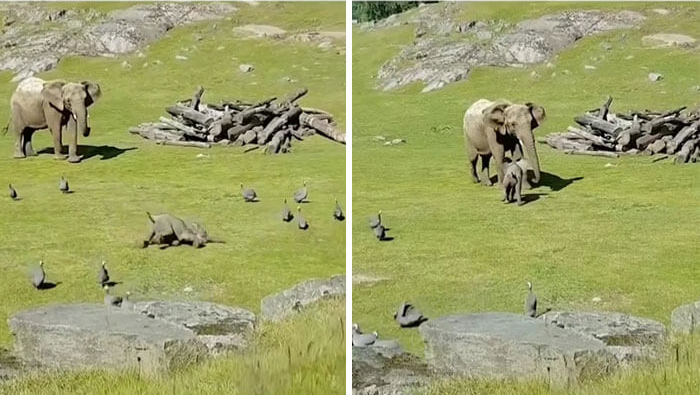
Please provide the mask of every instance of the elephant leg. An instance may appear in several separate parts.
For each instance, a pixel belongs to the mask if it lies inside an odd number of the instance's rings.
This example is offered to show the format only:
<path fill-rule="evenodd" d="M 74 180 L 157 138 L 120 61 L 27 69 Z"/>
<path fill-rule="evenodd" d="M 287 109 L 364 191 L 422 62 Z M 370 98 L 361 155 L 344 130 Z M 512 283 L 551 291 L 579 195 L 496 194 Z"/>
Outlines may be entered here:
<path fill-rule="evenodd" d="M 18 159 L 27 157 L 24 150 L 24 141 L 25 135 L 24 131 L 25 127 L 22 125 L 20 120 L 15 116 L 13 116 L 10 125 L 15 136 L 16 137 L 13 157 Z"/>
<path fill-rule="evenodd" d="M 29 129 L 25 129 L 23 133 L 23 141 L 24 153 L 27 157 L 32 156 L 37 156 L 37 155 L 33 149 L 32 142 L 33 132 L 34 134 L 35 130 Z"/>
<path fill-rule="evenodd" d="M 515 195 L 515 201 L 516 199 L 518 205 L 522 205 L 523 204 L 521 192 L 524 175 L 518 180 L 518 181 L 514 191 Z"/>
<path fill-rule="evenodd" d="M 492 186 L 493 184 L 491 180 L 490 181 L 489 168 L 490 161 L 491 155 L 489 154 L 485 154 L 487 155 L 481 155 L 482 171 L 481 178 L 482 176 L 481 183 L 487 186 Z"/>
<path fill-rule="evenodd" d="M 496 166 L 497 174 L 498 176 L 497 181 L 499 185 L 503 183 L 504 175 L 504 161 L 505 157 L 504 154 L 504 150 L 502 146 L 498 146 L 495 150 L 492 150 L 492 154 L 494 158 Z"/>
<path fill-rule="evenodd" d="M 51 119 L 47 119 L 48 127 L 52 135 L 53 139 L 54 155 L 54 159 L 59 160 L 64 160 L 66 157 L 66 155 L 62 154 L 61 128 L 61 122 L 60 117 L 52 117 Z"/>
<path fill-rule="evenodd" d="M 65 128 L 68 141 L 68 162 L 73 163 L 77 163 L 81 161 L 82 157 L 77 155 L 77 123 L 71 116 Z"/>
<path fill-rule="evenodd" d="M 470 169 L 472 178 L 474 183 L 480 183 L 477 170 L 477 162 L 479 156 L 476 151 L 471 145 L 472 144 L 467 144 L 467 149 L 466 147 L 468 159 L 470 163 Z"/>

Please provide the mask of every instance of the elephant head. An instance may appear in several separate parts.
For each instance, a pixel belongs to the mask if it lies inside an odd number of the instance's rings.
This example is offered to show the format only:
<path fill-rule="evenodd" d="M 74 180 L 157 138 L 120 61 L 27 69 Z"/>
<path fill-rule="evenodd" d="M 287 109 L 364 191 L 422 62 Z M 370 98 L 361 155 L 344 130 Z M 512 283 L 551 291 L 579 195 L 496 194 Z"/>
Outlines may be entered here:
<path fill-rule="evenodd" d="M 76 124 L 77 132 L 86 137 L 89 136 L 90 130 L 87 120 L 88 116 L 87 112 L 87 108 L 97 101 L 101 95 L 101 91 L 98 84 L 90 81 L 83 81 L 79 83 L 66 82 L 62 81 L 51 81 L 44 84 L 42 92 L 43 98 L 54 108 L 63 114 L 71 117 Z"/>
<path fill-rule="evenodd" d="M 512 136 L 518 139 L 523 149 L 523 154 L 532 167 L 534 174 L 533 182 L 537 183 L 540 179 L 540 165 L 535 146 L 534 129 L 538 127 L 545 118 L 545 109 L 532 103 L 520 104 L 516 104 L 504 102 L 498 102 L 484 110 L 486 125 L 492 128 L 502 135 L 507 136 Z"/>

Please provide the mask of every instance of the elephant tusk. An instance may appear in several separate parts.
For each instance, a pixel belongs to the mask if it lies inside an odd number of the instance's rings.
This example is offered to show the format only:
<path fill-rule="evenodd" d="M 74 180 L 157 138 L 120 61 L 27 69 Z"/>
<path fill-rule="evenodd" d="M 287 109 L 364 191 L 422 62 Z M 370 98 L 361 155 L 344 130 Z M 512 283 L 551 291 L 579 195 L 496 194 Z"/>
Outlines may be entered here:
<path fill-rule="evenodd" d="M 72 118 L 77 122 L 77 118 L 74 113 L 71 113 Z"/>

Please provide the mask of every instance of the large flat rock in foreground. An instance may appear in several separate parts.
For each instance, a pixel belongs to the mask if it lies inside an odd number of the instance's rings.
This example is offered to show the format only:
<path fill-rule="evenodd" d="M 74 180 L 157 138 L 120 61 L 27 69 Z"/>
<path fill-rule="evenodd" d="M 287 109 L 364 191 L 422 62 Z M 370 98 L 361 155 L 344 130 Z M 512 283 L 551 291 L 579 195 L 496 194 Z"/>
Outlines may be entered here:
<path fill-rule="evenodd" d="M 15 351 L 17 356 L 22 359 L 35 362 L 47 367 L 62 369 L 101 368 L 135 368 L 147 374 L 159 372 L 197 362 L 207 357 L 207 349 L 192 332 L 180 327 L 147 317 L 134 311 L 94 304 L 72 304 L 43 307 L 18 313 L 9 319 L 9 325 L 15 339 Z"/>
<path fill-rule="evenodd" d="M 149 317 L 175 325 L 194 333 L 201 342 L 205 344 L 211 355 L 218 355 L 230 351 L 237 351 L 247 348 L 253 336 L 253 332 L 256 326 L 256 318 L 253 313 L 245 309 L 202 301 L 145 301 L 134 304 L 134 310 Z"/>
<path fill-rule="evenodd" d="M 617 361 L 601 341 L 551 325 L 546 325 L 544 321 L 510 313 L 481 313 L 477 314 L 447 316 L 428 321 L 418 328 L 426 344 L 425 353 L 427 362 L 439 373 L 501 379 L 542 379 L 556 385 L 566 385 L 582 379 L 597 377 L 617 368 Z"/>
<path fill-rule="evenodd" d="M 284 290 L 279 293 L 267 296 L 261 302 L 261 316 L 264 320 L 273 321 L 281 321 L 303 310 L 303 309 L 320 301 L 326 299 L 345 296 L 345 275 L 337 275 L 327 279 L 315 279 L 302 282 L 289 289 Z"/>

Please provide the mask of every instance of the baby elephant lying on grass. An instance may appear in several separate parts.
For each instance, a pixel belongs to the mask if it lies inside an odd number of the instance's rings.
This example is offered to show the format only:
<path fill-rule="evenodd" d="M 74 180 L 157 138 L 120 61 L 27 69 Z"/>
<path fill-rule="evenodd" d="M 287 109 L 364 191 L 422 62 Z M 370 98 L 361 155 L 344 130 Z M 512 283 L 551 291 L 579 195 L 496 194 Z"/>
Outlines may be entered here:
<path fill-rule="evenodd" d="M 182 244 L 190 244 L 196 248 L 200 248 L 210 242 L 216 242 L 223 243 L 223 241 L 214 240 L 209 237 L 205 228 L 200 224 L 193 222 L 188 222 L 169 214 L 162 214 L 153 216 L 147 212 L 148 217 L 151 222 L 151 230 L 149 235 L 143 243 L 143 249 L 152 244 L 156 244 L 161 245 L 161 249 Z"/>
<path fill-rule="evenodd" d="M 523 204 L 521 192 L 523 184 L 523 178 L 527 170 L 527 162 L 523 159 L 516 162 L 511 162 L 505 165 L 503 183 L 502 182 L 503 190 L 503 196 L 502 200 L 507 203 L 511 203 L 516 200 L 519 206 Z"/>

